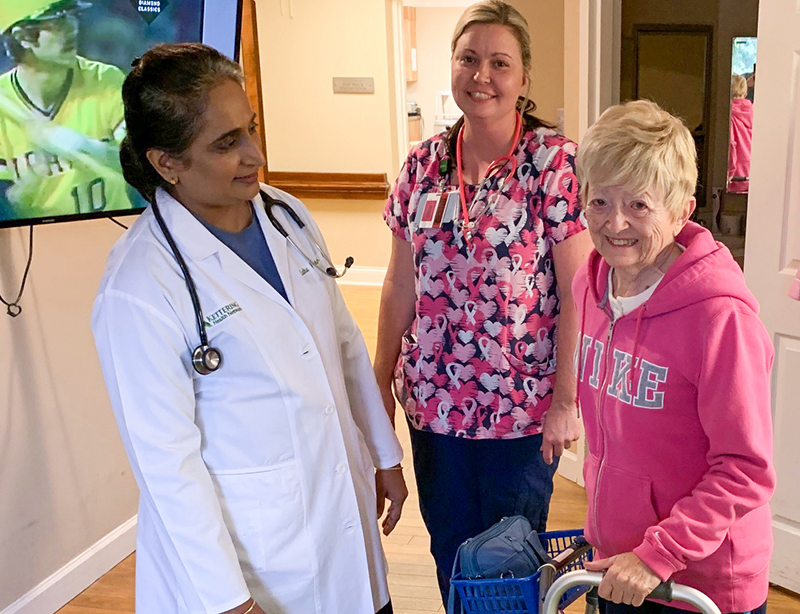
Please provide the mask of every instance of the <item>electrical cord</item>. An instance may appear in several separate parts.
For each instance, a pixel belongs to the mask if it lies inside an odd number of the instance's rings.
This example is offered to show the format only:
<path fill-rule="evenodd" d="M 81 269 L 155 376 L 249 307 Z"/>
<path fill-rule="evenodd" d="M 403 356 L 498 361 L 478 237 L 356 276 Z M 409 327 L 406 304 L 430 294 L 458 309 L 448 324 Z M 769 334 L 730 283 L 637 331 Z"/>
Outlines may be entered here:
<path fill-rule="evenodd" d="M 15 300 L 10 302 L 7 301 L 0 295 L 0 302 L 7 306 L 7 315 L 13 318 L 19 316 L 22 312 L 22 308 L 19 304 L 23 294 L 30 268 L 32 263 L 33 253 L 33 226 L 31 224 L 29 234 L 29 251 L 28 258 L 22 279 L 19 292 Z"/>

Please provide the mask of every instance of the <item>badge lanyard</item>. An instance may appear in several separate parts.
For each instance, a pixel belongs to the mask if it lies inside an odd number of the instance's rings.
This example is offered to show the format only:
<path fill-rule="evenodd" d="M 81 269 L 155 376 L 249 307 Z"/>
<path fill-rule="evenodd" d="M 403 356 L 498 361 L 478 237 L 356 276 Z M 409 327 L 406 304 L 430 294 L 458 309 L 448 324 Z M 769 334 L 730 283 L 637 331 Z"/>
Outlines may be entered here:
<path fill-rule="evenodd" d="M 514 175 L 517 169 L 517 162 L 513 156 L 521 134 L 522 120 L 519 112 L 516 112 L 515 130 L 511 148 L 507 154 L 493 160 L 487 169 L 469 205 L 467 206 L 465 186 L 463 178 L 463 169 L 462 150 L 464 125 L 460 129 L 457 136 L 456 153 L 456 162 L 460 201 L 464 223 L 464 234 L 468 247 L 472 246 L 472 233 L 477 220 L 469 220 L 469 211 L 482 189 L 485 183 L 494 172 L 509 164 L 511 168 L 509 174 L 503 178 L 498 186 L 498 192 L 502 191 L 508 179 Z"/>

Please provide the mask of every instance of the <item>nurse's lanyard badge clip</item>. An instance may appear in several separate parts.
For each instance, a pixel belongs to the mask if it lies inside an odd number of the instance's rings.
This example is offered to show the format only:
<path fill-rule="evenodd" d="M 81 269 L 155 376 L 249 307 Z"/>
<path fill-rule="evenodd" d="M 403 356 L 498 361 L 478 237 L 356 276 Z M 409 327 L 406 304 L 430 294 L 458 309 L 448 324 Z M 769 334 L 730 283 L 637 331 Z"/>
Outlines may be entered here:
<path fill-rule="evenodd" d="M 517 168 L 517 162 L 513 156 L 521 134 L 522 122 L 521 114 L 517 111 L 514 136 L 508 154 L 495 159 L 488 167 L 469 205 L 467 203 L 465 185 L 463 178 L 463 168 L 462 151 L 464 126 L 462 125 L 457 135 L 456 152 L 456 162 L 460 201 L 463 218 L 463 234 L 469 248 L 471 248 L 473 231 L 479 215 L 476 215 L 474 220 L 470 220 L 469 214 L 486 181 L 497 171 L 509 164 L 510 172 L 498 182 L 497 194 L 501 193 L 509 179 L 515 175 Z"/>

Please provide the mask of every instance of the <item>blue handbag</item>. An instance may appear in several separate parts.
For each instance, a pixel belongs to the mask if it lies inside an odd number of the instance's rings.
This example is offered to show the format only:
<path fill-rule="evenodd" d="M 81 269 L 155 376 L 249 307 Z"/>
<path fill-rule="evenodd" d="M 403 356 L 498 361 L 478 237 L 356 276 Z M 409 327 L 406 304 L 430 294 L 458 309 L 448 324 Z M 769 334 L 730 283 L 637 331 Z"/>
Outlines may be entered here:
<path fill-rule="evenodd" d="M 481 579 L 511 577 L 525 577 L 536 573 L 540 566 L 551 561 L 537 533 L 532 527 L 529 520 L 523 516 L 513 516 L 504 518 L 490 528 L 460 545 L 456 553 L 453 571 L 453 576 L 460 570 L 462 579 Z M 456 614 L 455 589 L 451 584 L 448 600 L 447 614 Z"/>

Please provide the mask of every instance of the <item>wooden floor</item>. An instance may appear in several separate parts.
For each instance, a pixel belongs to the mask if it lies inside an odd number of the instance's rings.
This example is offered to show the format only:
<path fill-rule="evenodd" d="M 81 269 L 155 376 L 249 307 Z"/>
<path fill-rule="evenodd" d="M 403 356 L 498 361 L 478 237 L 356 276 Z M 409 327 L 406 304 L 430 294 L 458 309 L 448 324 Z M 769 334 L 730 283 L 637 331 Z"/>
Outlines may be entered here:
<path fill-rule="evenodd" d="M 410 494 L 402 519 L 393 533 L 383 541 L 390 568 L 389 583 L 396 614 L 427 614 L 444 611 L 436 584 L 433 560 L 428 550 L 429 540 L 418 509 L 418 501 L 413 483 L 413 472 L 406 471 Z M 134 567 L 135 555 L 131 555 L 71 602 L 60 610 L 58 614 L 105 614 L 134 612 Z M 576 528 L 582 526 L 586 509 L 585 490 L 575 484 L 557 476 L 548 525 L 549 530 Z M 364 333 L 370 352 L 374 348 L 377 323 L 379 289 L 344 285 L 342 289 L 349 306 Z M 772 589 L 769 596 L 769 614 L 800 614 L 800 597 Z M 407 429 L 402 426 L 397 431 L 406 453 L 405 466 L 410 466 L 410 448 Z M 567 610 L 569 614 L 578 614 L 584 611 L 579 601 Z"/>

